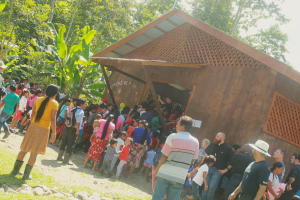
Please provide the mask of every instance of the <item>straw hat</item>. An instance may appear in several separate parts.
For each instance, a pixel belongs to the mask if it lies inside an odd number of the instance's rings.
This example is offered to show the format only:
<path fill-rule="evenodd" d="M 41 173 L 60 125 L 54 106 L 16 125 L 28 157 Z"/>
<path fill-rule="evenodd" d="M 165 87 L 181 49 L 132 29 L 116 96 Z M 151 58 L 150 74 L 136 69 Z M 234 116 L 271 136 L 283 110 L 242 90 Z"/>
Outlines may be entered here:
<path fill-rule="evenodd" d="M 0 68 L 4 69 L 8 67 L 7 66 L 3 64 L 5 63 L 1 60 L 0 61 Z"/>
<path fill-rule="evenodd" d="M 256 140 L 258 141 L 254 144 L 249 144 L 250 146 L 263 154 L 270 157 L 272 156 L 268 153 L 269 145 L 269 144 L 262 140 Z"/>

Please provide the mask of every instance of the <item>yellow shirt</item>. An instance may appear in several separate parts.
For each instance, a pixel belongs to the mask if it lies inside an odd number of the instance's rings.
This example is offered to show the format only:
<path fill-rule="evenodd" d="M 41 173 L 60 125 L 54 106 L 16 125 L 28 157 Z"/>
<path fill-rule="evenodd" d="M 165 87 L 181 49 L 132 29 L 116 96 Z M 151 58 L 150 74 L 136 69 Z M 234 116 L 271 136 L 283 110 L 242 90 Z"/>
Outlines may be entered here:
<path fill-rule="evenodd" d="M 41 127 L 48 129 L 50 129 L 51 123 L 51 116 L 52 110 L 58 110 L 58 107 L 59 105 L 57 101 L 53 99 L 50 99 L 46 106 L 43 114 L 39 121 L 40 122 L 35 122 L 35 118 L 39 108 L 41 104 L 46 97 L 40 97 L 35 101 L 34 105 L 36 106 L 36 113 L 33 119 L 32 120 L 33 123 Z"/>
<path fill-rule="evenodd" d="M 73 105 L 72 101 L 68 107 L 71 108 L 69 107 L 74 107 L 74 103 Z"/>

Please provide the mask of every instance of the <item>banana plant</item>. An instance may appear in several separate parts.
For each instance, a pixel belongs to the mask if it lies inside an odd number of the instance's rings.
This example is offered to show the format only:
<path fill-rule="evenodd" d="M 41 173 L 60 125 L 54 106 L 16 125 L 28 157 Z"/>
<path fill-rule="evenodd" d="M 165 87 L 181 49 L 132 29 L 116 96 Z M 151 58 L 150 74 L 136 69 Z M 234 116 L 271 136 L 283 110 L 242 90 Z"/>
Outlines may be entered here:
<path fill-rule="evenodd" d="M 75 86 L 78 91 L 76 95 L 78 97 L 83 87 L 85 81 L 91 74 L 93 70 L 97 65 L 96 63 L 93 63 L 89 57 L 91 55 L 90 48 L 90 44 L 96 33 L 96 31 L 92 30 L 87 26 L 82 29 L 82 36 L 79 40 L 79 44 L 73 45 L 77 40 L 78 35 L 74 40 L 70 49 L 68 49 L 66 44 L 64 41 L 64 34 L 66 30 L 65 26 L 62 26 L 57 33 L 52 23 L 48 23 L 50 30 L 51 34 L 54 35 L 53 40 L 54 45 L 46 45 L 34 39 L 31 40 L 31 43 L 42 51 L 46 52 L 48 61 L 54 67 L 50 68 L 46 68 L 47 73 L 40 73 L 40 76 L 52 76 L 52 78 L 57 80 L 58 83 L 67 94 L 72 86 L 74 90 Z M 102 96 L 101 92 L 96 91 L 100 89 L 95 87 L 90 86 L 90 90 L 85 91 L 95 96 L 100 97 Z M 76 87 L 78 83 L 80 83 L 78 87 Z"/>
<path fill-rule="evenodd" d="M 5 0 L 1 0 L 0 3 L 0 12 L 2 12 L 2 11 L 6 6 L 6 1 Z"/>

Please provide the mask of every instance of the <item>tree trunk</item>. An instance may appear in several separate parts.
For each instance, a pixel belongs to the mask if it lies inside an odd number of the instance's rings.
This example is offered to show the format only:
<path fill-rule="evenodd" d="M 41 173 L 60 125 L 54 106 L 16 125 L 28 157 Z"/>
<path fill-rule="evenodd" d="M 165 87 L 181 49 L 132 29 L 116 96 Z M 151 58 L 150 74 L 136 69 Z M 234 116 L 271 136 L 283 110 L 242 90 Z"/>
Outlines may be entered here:
<path fill-rule="evenodd" d="M 75 96 L 75 98 L 78 98 L 83 88 L 83 85 L 85 81 L 86 77 L 84 74 L 83 76 L 80 83 L 79 87 Z"/>
<path fill-rule="evenodd" d="M 4 45 L 6 38 L 7 35 L 11 25 L 11 18 L 13 7 L 14 0 L 11 1 L 11 6 L 9 18 L 7 27 L 6 32 L 1 45 L 0 60 L 2 60 L 5 54 L 5 50 L 3 50 Z"/>
<path fill-rule="evenodd" d="M 239 5 L 237 13 L 236 13 L 234 21 L 232 27 L 231 34 L 229 34 L 233 37 L 237 29 L 237 27 L 241 18 L 242 10 L 243 12 L 243 7 L 241 3 L 242 3 L 242 0 L 241 0 Z"/>
<path fill-rule="evenodd" d="M 81 0 L 78 0 L 77 5 L 76 3 L 76 8 L 75 9 L 72 17 L 71 20 L 68 30 L 66 35 L 64 43 L 65 42 L 66 44 L 70 30 L 75 16 L 77 8 L 80 6 Z"/>
<path fill-rule="evenodd" d="M 54 14 L 55 0 L 52 0 L 51 5 L 51 9 L 49 17 L 48 22 L 52 22 L 52 21 Z"/>

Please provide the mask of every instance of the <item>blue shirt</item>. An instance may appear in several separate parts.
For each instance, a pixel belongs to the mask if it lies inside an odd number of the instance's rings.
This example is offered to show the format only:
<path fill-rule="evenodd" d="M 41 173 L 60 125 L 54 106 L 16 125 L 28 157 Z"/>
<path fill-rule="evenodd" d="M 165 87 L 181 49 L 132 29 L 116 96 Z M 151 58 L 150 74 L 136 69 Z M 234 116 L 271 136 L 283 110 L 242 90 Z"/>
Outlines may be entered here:
<path fill-rule="evenodd" d="M 63 118 L 65 118 L 65 110 L 68 110 L 68 106 L 67 105 L 63 105 L 60 112 L 59 116 Z"/>
<path fill-rule="evenodd" d="M 16 104 L 20 102 L 20 99 L 18 95 L 14 93 L 9 93 L 11 94 L 7 94 L 5 98 L 2 100 L 6 102 L 2 111 L 3 112 L 8 113 L 6 114 L 12 115 L 14 111 L 14 106 L 15 108 Z"/>
<path fill-rule="evenodd" d="M 145 129 L 138 127 L 137 127 L 132 131 L 131 136 L 133 138 L 133 142 L 136 143 L 140 143 L 141 145 L 141 140 L 145 131 Z M 147 144 L 150 145 L 151 141 L 151 137 L 149 132 L 147 132 L 147 138 L 146 136 Z"/>

